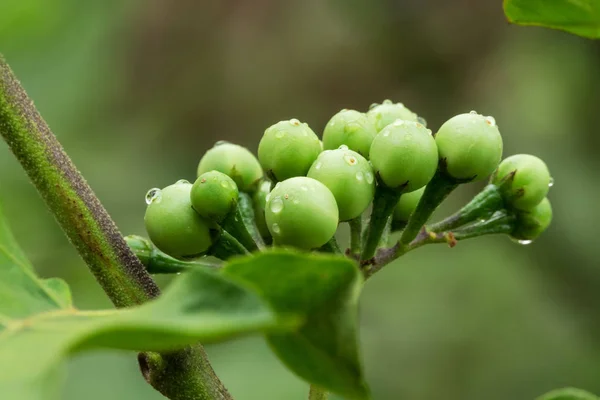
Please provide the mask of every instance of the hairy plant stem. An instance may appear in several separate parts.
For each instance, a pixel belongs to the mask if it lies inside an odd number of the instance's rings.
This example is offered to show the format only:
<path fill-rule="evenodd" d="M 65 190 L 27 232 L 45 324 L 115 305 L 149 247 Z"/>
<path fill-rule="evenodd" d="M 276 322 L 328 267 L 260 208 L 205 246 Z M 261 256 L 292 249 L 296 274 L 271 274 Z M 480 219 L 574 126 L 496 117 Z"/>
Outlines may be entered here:
<path fill-rule="evenodd" d="M 376 189 L 373 204 L 372 211 L 368 228 L 368 231 L 361 256 L 361 260 L 369 260 L 374 256 L 389 219 L 400 197 L 402 191 L 388 188 L 383 185 L 378 185 Z"/>
<path fill-rule="evenodd" d="M 92 190 L 76 168 L 31 101 L 3 57 L 0 54 L 0 133 L 42 197 L 67 236 L 116 307 L 126 307 L 140 304 L 158 296 L 160 291 L 140 261 L 129 248 L 112 220 Z M 179 399 L 178 394 L 170 390 L 174 382 L 187 387 L 189 391 L 212 393 L 222 386 L 207 360 L 201 346 L 197 345 L 173 354 L 179 354 L 172 363 L 179 366 L 178 371 L 195 369 L 202 371 L 202 375 L 195 379 L 180 374 L 164 375 L 150 381 L 153 386 L 170 399 Z M 201 400 L 230 399 L 229 396 L 204 396 Z"/>
<path fill-rule="evenodd" d="M 350 229 L 350 253 L 354 256 L 360 256 L 361 251 L 362 247 L 363 225 L 363 218 L 362 213 L 361 215 L 349 221 L 348 222 Z"/>
<path fill-rule="evenodd" d="M 309 395 L 309 400 L 327 400 L 329 396 L 327 392 L 319 387 L 315 386 L 316 385 L 312 385 L 310 386 Z"/>

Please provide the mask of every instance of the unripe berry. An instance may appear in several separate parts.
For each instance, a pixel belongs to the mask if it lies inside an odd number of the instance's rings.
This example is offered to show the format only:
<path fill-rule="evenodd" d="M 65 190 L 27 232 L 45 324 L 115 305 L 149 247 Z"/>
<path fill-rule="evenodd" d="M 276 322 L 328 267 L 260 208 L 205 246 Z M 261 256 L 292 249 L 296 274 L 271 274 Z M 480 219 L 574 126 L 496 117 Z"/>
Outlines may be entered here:
<path fill-rule="evenodd" d="M 276 245 L 289 245 L 304 249 L 309 249 L 321 247 L 333 237 L 337 229 L 338 223 L 338 208 L 334 196 L 328 188 L 317 180 L 306 177 L 295 177 L 278 183 L 267 198 L 266 211 L 266 219 L 267 225 Z"/>
<path fill-rule="evenodd" d="M 237 204 L 239 194 L 237 186 L 233 180 L 227 175 L 218 171 L 210 171 L 200 175 L 192 187 L 190 196 L 192 205 L 196 212 L 203 217 L 219 223 L 232 212 L 234 211 Z"/>
<path fill-rule="evenodd" d="M 537 238 L 550 225 L 552 218 L 552 210 L 551 205 L 548 199 L 544 198 L 541 202 L 532 209 L 528 211 L 522 211 L 517 214 L 517 218 L 516 227 L 511 236 L 515 239 L 522 241 L 531 241 Z"/>
<path fill-rule="evenodd" d="M 270 233 L 267 226 L 266 221 L 265 213 L 266 203 L 266 198 L 270 191 L 271 185 L 271 181 L 263 181 L 260 185 L 258 189 L 254 194 L 252 199 L 255 217 L 255 222 L 261 236 L 264 238 L 270 237 Z"/>
<path fill-rule="evenodd" d="M 203 255 L 209 249 L 213 242 L 216 227 L 213 223 L 199 215 L 192 207 L 190 196 L 192 185 L 186 181 L 180 181 L 163 189 L 153 189 L 148 192 L 146 199 L 148 205 L 144 219 L 146 229 L 150 239 L 158 249 L 175 258 L 188 258 Z"/>
<path fill-rule="evenodd" d="M 551 180 L 549 171 L 545 163 L 540 159 L 532 155 L 524 154 L 517 154 L 509 157 L 503 160 L 500 164 L 492 179 L 492 184 L 501 185 L 503 196 L 508 204 L 517 209 L 526 211 L 531 209 L 541 202 L 548 193 Z"/>
<path fill-rule="evenodd" d="M 438 164 L 438 154 L 436 145 L 430 131 L 420 123 L 409 121 L 398 120 L 384 128 L 375 138 L 370 148 L 370 161 L 381 182 L 390 188 L 395 188 L 406 193 L 414 191 L 426 185 L 434 175 Z"/>
<path fill-rule="evenodd" d="M 234 180 L 239 190 L 245 192 L 252 192 L 260 180 L 263 176 L 263 172 L 257 158 L 247 149 L 241 146 L 225 142 L 217 142 L 213 148 L 207 151 L 200 161 L 197 172 L 198 176 L 206 172 L 215 170 L 224 173 Z"/>
<path fill-rule="evenodd" d="M 323 134 L 323 147 L 325 150 L 338 148 L 342 145 L 346 145 L 350 149 L 356 152 L 368 159 L 371 144 L 377 133 L 374 125 L 365 114 L 354 110 L 348 110 L 344 109 L 332 117 L 325 127 Z"/>
<path fill-rule="evenodd" d="M 375 187 L 373 171 L 368 161 L 359 154 L 343 146 L 338 150 L 327 150 L 321 153 L 309 171 L 307 176 L 323 183 L 333 194 L 337 203 L 340 221 L 347 221 L 358 217 L 366 209 L 373 199 Z"/>
<path fill-rule="evenodd" d="M 382 104 L 373 104 L 367 113 L 369 119 L 375 127 L 378 132 L 395 121 L 399 119 L 401 120 L 418 122 L 418 115 L 407 108 L 401 103 L 394 103 L 390 100 L 384 100 Z"/>
<path fill-rule="evenodd" d="M 440 127 L 435 137 L 440 159 L 444 160 L 447 172 L 451 177 L 461 180 L 483 180 L 496 169 L 501 158 L 503 145 L 500 133 L 493 117 L 485 117 L 473 111 L 471 113 L 461 114 L 451 118 Z"/>
<path fill-rule="evenodd" d="M 409 193 L 402 194 L 393 214 L 393 220 L 399 222 L 407 222 L 412 214 L 416 208 L 424 192 L 425 187 L 417 190 Z"/>
<path fill-rule="evenodd" d="M 306 123 L 302 123 L 296 119 L 292 119 L 288 121 L 281 121 L 270 127 L 266 130 L 259 144 L 258 151 L 258 157 L 263 169 L 273 178 L 277 181 L 282 181 L 295 176 L 305 176 L 308 170 L 321 151 L 321 146 L 318 138 Z"/>

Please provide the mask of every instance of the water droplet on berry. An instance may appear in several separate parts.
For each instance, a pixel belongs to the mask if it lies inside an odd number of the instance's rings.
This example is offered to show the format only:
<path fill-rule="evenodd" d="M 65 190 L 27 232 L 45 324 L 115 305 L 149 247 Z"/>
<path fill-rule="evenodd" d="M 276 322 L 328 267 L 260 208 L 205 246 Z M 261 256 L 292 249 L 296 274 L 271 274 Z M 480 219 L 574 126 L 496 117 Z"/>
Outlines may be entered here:
<path fill-rule="evenodd" d="M 391 124 L 394 126 L 401 126 L 405 124 L 405 121 L 401 120 L 402 119 L 398 119 L 396 120 Z"/>
<path fill-rule="evenodd" d="M 384 137 L 388 137 L 390 134 L 389 130 L 385 130 L 382 132 L 382 136 Z"/>
<path fill-rule="evenodd" d="M 289 120 L 289 123 L 294 126 L 298 126 L 300 125 L 300 121 L 297 119 L 294 118 Z"/>
<path fill-rule="evenodd" d="M 426 127 L 427 126 L 427 122 L 423 117 L 417 116 L 417 121 L 422 124 L 422 125 Z"/>
<path fill-rule="evenodd" d="M 552 187 L 554 184 L 554 178 L 552 177 L 551 176 L 549 182 L 548 187 Z"/>
<path fill-rule="evenodd" d="M 176 184 L 189 184 L 191 183 L 187 180 L 185 179 L 181 179 L 177 181 Z"/>
<path fill-rule="evenodd" d="M 477 111 L 473 110 L 468 114 L 474 115 L 478 115 Z"/>
<path fill-rule="evenodd" d="M 303 191 L 306 192 L 308 191 L 308 187 L 304 185 L 303 185 L 299 188 Z"/>
<path fill-rule="evenodd" d="M 161 189 L 157 188 L 151 188 L 147 193 L 145 197 L 145 201 L 148 206 L 154 202 L 160 202 L 160 201 L 162 197 L 162 193 Z"/>
<path fill-rule="evenodd" d="M 322 162 L 317 162 L 315 165 L 315 169 L 318 170 L 322 167 Z"/>
<path fill-rule="evenodd" d="M 372 184 L 374 180 L 374 177 L 372 173 L 370 172 L 366 172 L 365 175 L 366 181 L 370 184 Z"/>
<path fill-rule="evenodd" d="M 275 137 L 279 139 L 283 138 L 285 136 L 285 132 L 283 131 L 278 131 L 275 133 Z"/>
<path fill-rule="evenodd" d="M 276 223 L 275 222 L 272 226 L 272 232 L 275 234 L 280 234 L 281 230 L 280 226 Z"/>
<path fill-rule="evenodd" d="M 362 171 L 358 171 L 355 175 L 356 179 L 360 182 L 364 180 L 364 175 Z"/>
<path fill-rule="evenodd" d="M 488 116 L 484 119 L 487 124 L 491 126 L 495 126 L 496 124 L 495 118 L 491 116 Z"/>
<path fill-rule="evenodd" d="M 346 155 L 345 154 L 344 159 L 348 165 L 353 166 L 357 164 L 357 158 L 351 155 Z"/>
<path fill-rule="evenodd" d="M 373 103 L 369 106 L 369 110 L 371 110 L 375 108 L 381 104 L 378 103 Z"/>
<path fill-rule="evenodd" d="M 294 199 L 293 198 L 292 203 L 296 205 L 299 204 L 299 200 L 298 199 Z"/>
<path fill-rule="evenodd" d="M 270 203 L 270 210 L 274 213 L 278 213 L 282 211 L 284 207 L 284 205 L 283 200 L 279 197 L 275 197 Z"/>
<path fill-rule="evenodd" d="M 265 201 L 268 202 L 269 202 L 269 201 L 271 197 L 271 193 L 268 193 L 265 198 Z"/>
<path fill-rule="evenodd" d="M 528 245 L 532 243 L 534 241 L 530 240 L 518 240 L 518 242 L 517 243 L 521 245 Z"/>
<path fill-rule="evenodd" d="M 389 99 L 385 99 L 383 102 L 383 104 L 388 105 L 393 104 L 393 102 Z"/>
<path fill-rule="evenodd" d="M 220 146 L 225 144 L 229 144 L 231 142 L 224 140 L 221 140 L 217 141 L 214 145 L 214 147 Z"/>
<path fill-rule="evenodd" d="M 224 180 L 221 182 L 221 186 L 224 188 L 230 188 L 230 183 L 228 181 Z"/>
<path fill-rule="evenodd" d="M 349 147 L 348 146 L 343 144 L 344 145 L 339 146 L 339 148 L 337 149 L 342 150 L 349 150 Z"/>

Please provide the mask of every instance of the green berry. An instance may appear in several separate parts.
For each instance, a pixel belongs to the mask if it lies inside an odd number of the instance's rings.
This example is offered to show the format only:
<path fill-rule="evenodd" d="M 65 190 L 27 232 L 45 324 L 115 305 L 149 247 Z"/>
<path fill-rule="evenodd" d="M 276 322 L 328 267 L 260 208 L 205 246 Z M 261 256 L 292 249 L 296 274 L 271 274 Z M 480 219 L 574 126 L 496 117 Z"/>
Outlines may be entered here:
<path fill-rule="evenodd" d="M 263 168 L 275 181 L 282 181 L 295 176 L 305 176 L 313 162 L 321 151 L 321 146 L 318 138 L 306 123 L 302 123 L 296 119 L 292 119 L 288 121 L 281 121 L 270 127 L 266 130 L 259 144 L 258 151 L 258 157 Z"/>
<path fill-rule="evenodd" d="M 260 180 L 263 176 L 263 172 L 259 163 L 255 156 L 247 149 L 238 145 L 225 142 L 217 142 L 213 148 L 207 151 L 200 161 L 197 172 L 198 176 L 210 171 L 219 171 L 231 177 L 235 182 L 239 190 L 245 192 L 252 192 Z"/>
<path fill-rule="evenodd" d="M 517 214 L 517 218 L 516 227 L 511 236 L 515 239 L 522 241 L 531 241 L 535 239 L 548 228 L 552 219 L 552 210 L 551 205 L 548 199 L 544 198 L 539 204 L 529 211 L 522 211 Z"/>
<path fill-rule="evenodd" d="M 407 222 L 412 214 L 416 208 L 424 192 L 425 187 L 412 192 L 408 193 L 402 194 L 393 214 L 393 220 L 399 222 Z"/>
<path fill-rule="evenodd" d="M 382 130 L 375 138 L 370 149 L 370 161 L 381 182 L 390 188 L 399 189 L 406 193 L 414 191 L 426 185 L 434 175 L 438 164 L 438 154 L 436 145 L 430 131 L 420 123 L 409 121 L 397 120 Z"/>
<path fill-rule="evenodd" d="M 347 221 L 358 217 L 369 205 L 373 199 L 375 187 L 373 171 L 368 161 L 359 154 L 344 146 L 336 150 L 327 150 L 321 153 L 309 171 L 307 176 L 324 184 L 333 194 L 337 203 L 340 221 Z"/>
<path fill-rule="evenodd" d="M 293 246 L 303 249 L 311 249 L 321 247 L 333 237 L 337 229 L 338 223 L 338 209 L 335 198 L 329 189 L 319 181 L 306 177 L 295 177 L 278 183 L 267 198 L 266 211 L 266 222 L 275 244 Z"/>
<path fill-rule="evenodd" d="M 271 185 L 271 181 L 263 181 L 260 185 L 258 189 L 253 196 L 253 205 L 255 217 L 255 222 L 260 234 L 263 238 L 267 238 L 271 236 L 267 226 L 265 214 L 266 202 L 266 198 L 270 192 Z"/>
<path fill-rule="evenodd" d="M 371 144 L 377 133 L 374 125 L 365 114 L 354 110 L 348 110 L 344 109 L 332 117 L 325 127 L 323 134 L 323 147 L 325 150 L 338 148 L 342 145 L 346 145 L 350 149 L 357 152 L 364 157 L 368 157 Z"/>
<path fill-rule="evenodd" d="M 237 204 L 239 194 L 237 186 L 233 180 L 227 175 L 218 171 L 210 171 L 200 175 L 192 187 L 191 194 L 191 203 L 196 212 L 203 217 L 219 223 L 225 219 L 230 213 L 234 211 Z"/>
<path fill-rule="evenodd" d="M 503 192 L 503 196 L 506 202 L 516 209 L 525 210 L 531 209 L 541 202 L 547 195 L 551 181 L 550 173 L 545 163 L 540 159 L 532 155 L 524 154 L 519 154 L 508 157 L 502 161 L 492 179 L 492 184 L 501 185 Z M 510 179 L 503 184 L 502 184 L 505 179 Z M 511 177 L 508 175 L 515 174 Z"/>
<path fill-rule="evenodd" d="M 146 229 L 150 239 L 158 249 L 175 258 L 189 258 L 205 254 L 213 243 L 215 227 L 213 223 L 199 215 L 192 207 L 190 196 L 192 185 L 186 181 L 180 181 L 163 189 L 151 189 L 146 196 L 147 207 L 144 219 Z"/>
<path fill-rule="evenodd" d="M 381 104 L 373 104 L 367 113 L 369 119 L 375 127 L 378 132 L 398 119 L 408 121 L 418 122 L 418 116 L 413 112 L 401 103 L 394 103 L 390 100 L 386 100 Z"/>
<path fill-rule="evenodd" d="M 461 180 L 483 180 L 496 169 L 501 158 L 503 145 L 500 133 L 493 117 L 486 117 L 473 112 L 458 115 L 445 122 L 439 129 L 435 137 L 440 159 L 444 160 L 447 172 L 451 177 Z"/>

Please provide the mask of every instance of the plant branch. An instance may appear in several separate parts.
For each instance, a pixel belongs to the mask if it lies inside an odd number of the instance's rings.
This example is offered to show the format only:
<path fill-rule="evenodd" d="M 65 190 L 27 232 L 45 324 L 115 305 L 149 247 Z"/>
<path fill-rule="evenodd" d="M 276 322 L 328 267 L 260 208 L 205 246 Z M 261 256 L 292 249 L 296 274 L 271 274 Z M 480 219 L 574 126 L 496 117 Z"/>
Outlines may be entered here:
<path fill-rule="evenodd" d="M 24 169 L 62 228 L 115 306 L 124 307 L 140 304 L 158 296 L 160 291 L 138 258 L 133 254 L 105 209 L 74 165 L 29 98 L 3 57 L 0 54 L 0 133 Z M 167 397 L 177 399 L 176 394 L 170 391 L 174 381 L 194 392 L 218 393 L 223 386 L 212 369 L 201 346 L 197 345 L 164 357 L 159 355 L 165 361 L 176 367 L 176 371 L 202 371 L 195 379 L 185 374 L 162 375 L 151 381 L 152 385 Z M 217 396 L 206 395 L 202 400 L 230 399 L 229 395 Z"/>

